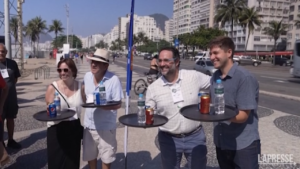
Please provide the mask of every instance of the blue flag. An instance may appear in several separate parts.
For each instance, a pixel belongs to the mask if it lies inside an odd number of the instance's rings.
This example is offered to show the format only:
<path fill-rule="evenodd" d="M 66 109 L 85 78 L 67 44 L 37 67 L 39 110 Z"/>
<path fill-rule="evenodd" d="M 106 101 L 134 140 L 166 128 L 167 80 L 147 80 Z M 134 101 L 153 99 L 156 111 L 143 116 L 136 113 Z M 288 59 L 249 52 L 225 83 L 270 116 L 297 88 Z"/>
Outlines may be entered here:
<path fill-rule="evenodd" d="M 127 75 L 126 92 L 127 96 L 129 96 L 131 88 L 132 78 L 132 70 L 133 52 L 133 48 L 132 50 L 133 44 L 133 31 L 134 13 L 134 4 L 135 0 L 132 0 L 131 6 L 130 23 L 128 35 L 128 48 L 127 65 Z"/>

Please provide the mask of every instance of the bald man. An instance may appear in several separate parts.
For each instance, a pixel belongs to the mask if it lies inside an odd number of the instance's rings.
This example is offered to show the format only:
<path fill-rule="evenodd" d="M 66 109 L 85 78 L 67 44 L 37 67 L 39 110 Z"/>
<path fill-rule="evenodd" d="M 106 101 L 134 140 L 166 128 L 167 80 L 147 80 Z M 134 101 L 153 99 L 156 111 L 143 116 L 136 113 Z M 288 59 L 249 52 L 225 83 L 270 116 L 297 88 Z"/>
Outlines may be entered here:
<path fill-rule="evenodd" d="M 2 115 L 3 123 L 4 125 L 4 120 L 6 120 L 7 126 L 8 136 L 8 140 L 7 147 L 13 148 L 16 149 L 20 149 L 22 146 L 13 139 L 14 129 L 15 124 L 14 123 L 14 119 L 16 118 L 18 111 L 18 105 L 17 98 L 16 85 L 17 81 L 20 76 L 20 72 L 17 63 L 13 60 L 6 58 L 7 52 L 5 45 L 0 43 L 0 71 L 2 76 L 6 83 L 8 90 L 8 95 L 5 101 L 5 102 Z M 5 145 L 2 138 L 3 145 L 5 146 Z"/>

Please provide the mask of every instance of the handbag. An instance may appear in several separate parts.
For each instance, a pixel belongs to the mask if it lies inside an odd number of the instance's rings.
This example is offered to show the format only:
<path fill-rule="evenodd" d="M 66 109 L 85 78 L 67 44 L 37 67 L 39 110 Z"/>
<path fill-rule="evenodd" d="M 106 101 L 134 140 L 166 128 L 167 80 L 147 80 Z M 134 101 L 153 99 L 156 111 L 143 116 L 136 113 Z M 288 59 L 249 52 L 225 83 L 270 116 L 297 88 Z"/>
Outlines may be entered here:
<path fill-rule="evenodd" d="M 83 137 L 83 131 L 84 129 L 80 122 L 80 117 L 78 117 L 79 123 L 79 127 L 78 125 L 79 129 L 77 130 L 79 130 L 81 134 L 80 135 L 81 140 Z M 64 100 L 68 107 L 69 109 L 70 107 L 68 103 L 65 98 L 56 87 L 52 84 L 51 84 L 54 88 L 60 95 Z"/>

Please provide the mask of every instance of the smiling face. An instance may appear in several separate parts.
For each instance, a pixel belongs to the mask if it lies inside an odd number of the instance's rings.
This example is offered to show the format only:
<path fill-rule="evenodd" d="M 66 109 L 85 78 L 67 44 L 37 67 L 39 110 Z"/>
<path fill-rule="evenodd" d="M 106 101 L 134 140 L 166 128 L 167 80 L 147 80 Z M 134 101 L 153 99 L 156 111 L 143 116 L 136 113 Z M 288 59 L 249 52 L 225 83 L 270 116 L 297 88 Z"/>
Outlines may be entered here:
<path fill-rule="evenodd" d="M 73 73 L 72 71 L 68 66 L 66 63 L 61 63 L 58 69 L 57 70 L 59 74 L 60 79 L 64 80 L 64 81 L 69 79 L 71 78 L 75 78 L 73 77 Z"/>
<path fill-rule="evenodd" d="M 231 62 L 232 58 L 231 60 L 232 54 L 232 50 L 230 49 L 223 49 L 216 45 L 210 48 L 210 57 L 211 61 L 216 69 L 221 69 L 225 67 L 228 63 L 229 62 Z"/>
<path fill-rule="evenodd" d="M 2 44 L 0 44 L 0 61 L 5 60 L 7 52 L 6 47 Z"/>
<path fill-rule="evenodd" d="M 173 56 L 172 52 L 167 50 L 164 50 L 160 52 L 158 60 L 158 65 L 160 69 L 162 75 L 165 76 L 169 76 L 175 74 L 177 67 L 179 63 L 178 59 L 174 59 Z"/>
<path fill-rule="evenodd" d="M 97 61 L 91 60 L 91 71 L 94 75 L 96 74 L 100 74 L 104 72 L 108 69 L 108 64 L 103 62 L 99 62 Z"/>

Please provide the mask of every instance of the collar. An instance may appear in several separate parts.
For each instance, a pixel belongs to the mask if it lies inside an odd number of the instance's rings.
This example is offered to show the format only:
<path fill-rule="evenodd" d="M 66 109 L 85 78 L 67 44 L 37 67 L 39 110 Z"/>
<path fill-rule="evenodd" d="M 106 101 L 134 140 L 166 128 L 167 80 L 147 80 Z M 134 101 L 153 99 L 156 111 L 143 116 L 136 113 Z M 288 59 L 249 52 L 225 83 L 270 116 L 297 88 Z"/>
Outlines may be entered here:
<path fill-rule="evenodd" d="M 173 85 L 173 84 L 169 82 L 162 76 L 161 77 L 163 87 L 164 86 L 169 85 L 169 86 Z M 182 79 L 183 81 L 183 77 L 182 72 L 183 71 L 179 70 L 179 74 L 178 78 L 175 83 L 179 83 Z"/>
<path fill-rule="evenodd" d="M 227 75 L 225 75 L 227 76 L 222 79 L 224 79 L 228 76 L 229 77 L 233 77 L 236 70 L 238 66 L 238 64 L 237 63 L 233 63 L 233 65 L 230 69 Z M 222 74 L 221 70 L 218 70 L 219 76 L 222 80 L 221 76 L 222 78 Z"/>

